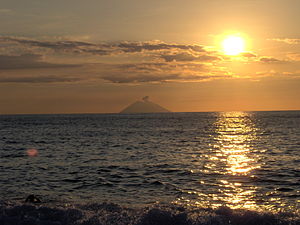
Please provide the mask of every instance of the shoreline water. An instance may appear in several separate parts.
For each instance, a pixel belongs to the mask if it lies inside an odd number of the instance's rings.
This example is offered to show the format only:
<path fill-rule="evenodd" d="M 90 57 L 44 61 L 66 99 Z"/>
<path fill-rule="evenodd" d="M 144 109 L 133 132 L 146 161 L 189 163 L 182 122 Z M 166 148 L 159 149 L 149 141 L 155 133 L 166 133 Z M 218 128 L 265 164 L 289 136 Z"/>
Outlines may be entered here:
<path fill-rule="evenodd" d="M 36 225 L 108 225 L 112 224 L 117 225 L 205 225 L 269 225 L 300 225 L 300 215 L 295 213 L 281 212 L 275 213 L 254 211 L 243 209 L 233 209 L 223 206 L 216 209 L 195 207 L 181 206 L 174 204 L 154 204 L 150 206 L 133 208 L 121 206 L 117 204 L 104 202 L 102 203 L 77 204 L 65 203 L 25 203 L 18 201 L 0 201 L 0 224 L 7 225 L 26 225 L 24 224 Z"/>

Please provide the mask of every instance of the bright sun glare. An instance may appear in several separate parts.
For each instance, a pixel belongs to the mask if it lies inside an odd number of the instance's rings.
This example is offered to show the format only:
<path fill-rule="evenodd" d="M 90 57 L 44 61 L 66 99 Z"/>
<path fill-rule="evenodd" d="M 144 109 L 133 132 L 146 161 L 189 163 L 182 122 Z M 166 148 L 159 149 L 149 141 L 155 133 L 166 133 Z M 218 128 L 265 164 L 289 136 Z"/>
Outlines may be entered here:
<path fill-rule="evenodd" d="M 225 38 L 222 43 L 223 50 L 226 55 L 237 55 L 243 52 L 244 52 L 245 48 L 245 42 L 243 38 L 239 36 L 234 35 L 230 35 Z"/>

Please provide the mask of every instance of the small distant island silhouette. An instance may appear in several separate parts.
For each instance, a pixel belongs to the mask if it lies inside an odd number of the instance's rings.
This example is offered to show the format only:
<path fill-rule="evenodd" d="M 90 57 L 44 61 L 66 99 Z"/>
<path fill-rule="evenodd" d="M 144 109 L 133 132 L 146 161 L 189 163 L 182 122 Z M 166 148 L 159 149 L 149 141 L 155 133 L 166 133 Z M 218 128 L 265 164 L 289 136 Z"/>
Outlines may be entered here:
<path fill-rule="evenodd" d="M 124 114 L 141 113 L 163 113 L 172 112 L 167 109 L 149 100 L 149 96 L 146 96 L 142 98 L 142 101 L 137 101 L 133 103 L 121 111 L 120 113 Z"/>

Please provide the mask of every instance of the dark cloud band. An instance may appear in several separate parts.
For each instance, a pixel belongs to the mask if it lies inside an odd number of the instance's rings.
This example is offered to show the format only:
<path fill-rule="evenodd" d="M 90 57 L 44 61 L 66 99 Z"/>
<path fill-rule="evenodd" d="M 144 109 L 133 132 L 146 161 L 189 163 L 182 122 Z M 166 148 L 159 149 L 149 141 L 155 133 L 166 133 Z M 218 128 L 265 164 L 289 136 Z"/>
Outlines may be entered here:
<path fill-rule="evenodd" d="M 22 55 L 15 56 L 7 55 L 0 55 L 0 70 L 4 70 L 25 69 L 31 69 L 52 68 L 56 68 L 75 67 L 80 65 L 70 64 L 57 64 L 45 62 L 42 61 L 42 57 L 41 55 L 33 54 L 26 54 Z"/>

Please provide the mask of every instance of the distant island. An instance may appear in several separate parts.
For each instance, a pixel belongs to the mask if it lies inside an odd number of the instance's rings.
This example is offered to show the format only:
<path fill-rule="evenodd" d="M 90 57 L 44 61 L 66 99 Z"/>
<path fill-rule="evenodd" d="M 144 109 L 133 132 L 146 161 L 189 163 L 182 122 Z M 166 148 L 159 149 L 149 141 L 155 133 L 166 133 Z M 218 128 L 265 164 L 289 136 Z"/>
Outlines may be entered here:
<path fill-rule="evenodd" d="M 120 113 L 124 114 L 141 113 L 165 113 L 170 112 L 169 110 L 153 102 L 149 101 L 149 96 L 146 96 L 142 98 L 142 101 L 137 101 L 133 103 L 121 111 Z"/>

